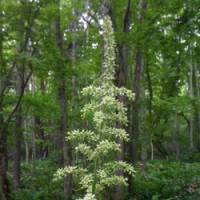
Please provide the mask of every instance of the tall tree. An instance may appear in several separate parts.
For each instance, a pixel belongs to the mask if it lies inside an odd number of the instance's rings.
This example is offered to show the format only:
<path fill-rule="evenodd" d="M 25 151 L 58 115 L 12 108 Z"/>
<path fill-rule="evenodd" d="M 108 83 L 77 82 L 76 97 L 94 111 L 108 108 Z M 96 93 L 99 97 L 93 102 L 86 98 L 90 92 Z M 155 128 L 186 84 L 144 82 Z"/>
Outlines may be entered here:
<path fill-rule="evenodd" d="M 85 190 L 85 195 L 83 199 L 103 199 L 107 198 L 105 195 L 105 191 L 110 188 L 117 185 L 127 186 L 127 181 L 125 176 L 119 174 L 119 170 L 125 172 L 128 174 L 133 175 L 134 171 L 131 165 L 121 160 L 117 160 L 117 153 L 121 151 L 121 147 L 118 143 L 119 139 L 126 141 L 128 140 L 128 135 L 123 128 L 116 128 L 116 124 L 118 121 L 124 125 L 127 125 L 126 108 L 116 97 L 120 95 L 122 96 L 126 96 L 131 100 L 133 97 L 132 92 L 123 87 L 119 88 L 114 85 L 115 61 L 115 44 L 112 25 L 110 17 L 106 16 L 104 19 L 104 53 L 103 72 L 98 85 L 94 84 L 83 89 L 83 94 L 90 97 L 91 103 L 86 104 L 83 109 L 83 117 L 91 116 L 91 124 L 94 130 L 81 130 L 83 131 L 76 130 L 69 133 L 68 139 L 74 146 L 74 151 L 78 158 L 76 162 L 75 166 L 69 166 L 59 170 L 56 175 L 56 178 L 71 174 L 78 179 L 79 183 L 81 189 Z"/>
<path fill-rule="evenodd" d="M 126 43 L 122 42 L 120 43 L 118 43 L 118 53 L 119 57 L 118 62 L 118 67 L 116 75 L 116 84 L 119 88 L 122 87 L 127 87 L 127 83 L 129 78 L 128 73 L 130 70 L 128 61 L 130 53 L 130 49 L 128 48 Z M 123 33 L 124 37 L 128 37 L 128 33 L 130 32 L 131 18 L 132 8 L 132 4 L 131 0 L 128 0 L 127 3 L 126 9 L 122 25 L 122 35 Z M 123 190 L 121 187 L 117 187 L 117 189 L 115 195 L 115 199 L 117 200 L 124 199 L 124 195 Z M 118 155 L 118 159 L 121 160 L 125 160 L 125 148 L 124 143 L 123 141 L 119 141 L 120 146 L 121 144 L 122 152 Z M 119 101 L 127 106 L 128 106 L 127 98 L 123 96 L 119 96 Z M 118 123 L 117 126 L 119 128 L 127 128 L 122 124 Z M 116 26 L 115 31 L 117 31 L 117 27 Z"/>
<path fill-rule="evenodd" d="M 14 187 L 16 188 L 18 187 L 20 183 L 21 167 L 20 168 L 21 162 L 21 147 L 23 136 L 23 124 L 22 113 L 22 109 L 21 104 L 20 104 L 16 111 L 15 116 L 16 124 L 15 141 L 15 151 L 14 160 L 13 179 Z M 24 82 L 24 78 L 23 69 L 22 71 L 19 67 L 16 73 L 16 97 L 17 95 L 18 99 L 22 92 L 23 82 Z"/>
<path fill-rule="evenodd" d="M 61 153 L 64 167 L 71 164 L 71 151 L 69 142 L 65 139 L 67 135 L 68 124 L 67 115 L 67 98 L 66 87 L 67 89 L 66 75 L 65 62 L 63 61 L 67 59 L 65 58 L 64 57 L 65 53 L 64 55 L 63 32 L 61 26 L 61 15 L 60 11 L 61 9 L 61 5 L 60 0 L 57 0 L 57 19 L 55 23 L 56 39 L 56 41 L 58 49 L 60 56 L 60 60 L 58 60 L 57 67 L 58 67 L 57 71 L 58 79 L 58 98 L 60 110 L 59 124 L 60 122 L 59 131 L 59 142 L 62 148 L 62 152 Z M 72 193 L 72 185 L 71 178 L 67 176 L 64 180 L 64 192 L 65 198 L 66 200 L 70 198 Z"/>
<path fill-rule="evenodd" d="M 135 99 L 133 103 L 132 118 L 132 127 L 130 155 L 133 163 L 137 160 L 138 153 L 137 152 L 137 141 L 139 134 L 139 126 L 140 121 L 139 116 L 140 109 L 141 91 L 141 83 L 144 66 L 145 60 L 145 52 L 144 47 L 142 44 L 141 46 L 142 42 L 141 40 L 137 47 L 135 57 L 135 68 L 133 86 L 133 91 L 135 95 Z M 142 29 L 144 25 L 145 14 L 147 7 L 147 1 L 145 0 L 140 0 L 139 3 L 139 17 L 138 15 L 139 28 Z"/>

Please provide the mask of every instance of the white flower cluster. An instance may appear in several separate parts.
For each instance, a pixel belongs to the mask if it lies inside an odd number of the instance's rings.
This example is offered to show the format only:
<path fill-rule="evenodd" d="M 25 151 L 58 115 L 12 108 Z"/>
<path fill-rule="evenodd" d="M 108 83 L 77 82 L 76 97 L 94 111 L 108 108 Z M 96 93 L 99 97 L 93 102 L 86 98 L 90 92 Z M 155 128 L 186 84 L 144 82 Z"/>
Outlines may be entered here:
<path fill-rule="evenodd" d="M 116 60 L 115 53 L 115 43 L 111 20 L 109 17 L 105 17 L 104 22 L 104 54 L 103 73 L 100 81 L 98 85 L 95 84 L 83 89 L 82 94 L 90 98 L 90 102 L 83 107 L 82 112 L 82 116 L 85 118 L 89 117 L 89 119 L 93 128 L 93 131 L 87 130 L 77 130 L 69 132 L 67 140 L 69 140 L 74 147 L 74 152 L 77 156 L 77 165 L 74 167 L 68 167 L 62 170 L 58 170 L 57 177 L 61 177 L 65 174 L 72 174 L 79 178 L 79 184 L 81 185 L 81 189 L 85 189 L 86 193 L 85 197 L 81 200 L 93 200 L 97 199 L 99 194 L 103 193 L 106 188 L 116 185 L 127 185 L 127 180 L 123 175 L 119 175 L 119 172 L 123 172 L 130 175 L 134 175 L 134 170 L 132 166 L 126 162 L 118 161 L 116 160 L 117 155 L 121 150 L 120 146 L 117 141 L 120 139 L 124 141 L 128 141 L 128 135 L 124 129 L 116 127 L 117 122 L 127 126 L 127 110 L 123 103 L 119 101 L 117 97 L 124 96 L 131 100 L 133 99 L 133 93 L 125 88 L 119 88 L 114 85 L 115 61 Z M 77 174 L 79 169 L 81 176 Z"/>
<path fill-rule="evenodd" d="M 104 80 L 102 81 L 109 81 L 107 82 L 113 81 L 115 77 L 114 78 L 115 68 L 116 54 L 115 52 L 116 46 L 113 32 L 114 33 L 111 20 L 109 16 L 106 16 L 104 20 L 104 25 L 103 23 L 104 29 L 104 57 L 103 70 L 104 70 L 102 79 Z"/>
<path fill-rule="evenodd" d="M 54 181 L 55 181 L 59 180 L 68 175 L 71 174 L 79 176 L 81 176 L 86 173 L 87 173 L 87 170 L 77 166 L 66 166 L 66 167 L 58 169 L 54 176 Z"/>
<path fill-rule="evenodd" d="M 76 200 L 96 200 L 95 195 L 91 193 L 86 193 L 87 194 L 83 197 L 85 198 L 79 199 Z"/>
<path fill-rule="evenodd" d="M 74 130 L 68 133 L 68 137 L 66 139 L 70 141 L 78 143 L 76 142 L 94 142 L 98 140 L 98 136 L 92 131 L 88 130 Z"/>

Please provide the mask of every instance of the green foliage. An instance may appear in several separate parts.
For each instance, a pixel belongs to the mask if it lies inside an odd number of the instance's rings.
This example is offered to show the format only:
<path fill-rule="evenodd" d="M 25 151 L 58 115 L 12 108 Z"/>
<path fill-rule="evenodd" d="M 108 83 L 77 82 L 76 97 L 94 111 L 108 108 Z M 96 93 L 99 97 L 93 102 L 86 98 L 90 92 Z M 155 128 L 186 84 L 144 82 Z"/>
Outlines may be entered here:
<path fill-rule="evenodd" d="M 55 179 L 59 179 L 68 174 L 73 174 L 74 185 L 73 189 L 76 197 L 83 196 L 88 191 L 84 199 L 104 198 L 104 190 L 112 191 L 116 184 L 127 185 L 127 179 L 123 176 L 118 176 L 119 172 L 126 174 L 133 174 L 133 167 L 123 161 L 116 161 L 116 157 L 120 154 L 121 149 L 118 141 L 126 142 L 131 144 L 135 139 L 129 138 L 124 127 L 128 124 L 127 130 L 131 136 L 134 124 L 138 125 L 138 138 L 136 138 L 137 154 L 148 160 L 151 153 L 156 158 L 178 159 L 187 162 L 200 162 L 200 122 L 200 55 L 200 44 L 199 21 L 200 17 L 199 0 L 184 1 L 178 0 L 157 1 L 153 0 L 140 0 L 135 1 L 113 0 L 102 1 L 96 0 L 0 0 L 0 128 L 4 127 L 4 123 L 12 112 L 18 100 L 16 93 L 16 72 L 21 72 L 21 79 L 26 77 L 33 69 L 31 78 L 27 85 L 20 105 L 21 109 L 17 115 L 13 115 L 4 136 L 0 133 L 0 145 L 5 144 L 7 150 L 9 167 L 8 174 L 11 185 L 13 181 L 13 173 L 15 166 L 12 161 L 14 153 L 18 146 L 15 135 L 20 129 L 22 133 L 21 142 L 22 182 L 21 186 L 15 193 L 16 200 L 31 199 L 38 200 L 63 199 L 62 182 L 52 182 L 53 175 L 58 167 L 53 161 L 60 159 L 61 147 L 56 148 L 60 130 L 60 119 L 58 99 L 58 89 L 62 79 L 66 79 L 67 117 L 67 127 L 71 130 L 67 138 L 73 147 L 72 158 L 73 165 L 57 171 Z M 194 200 L 199 199 L 199 180 L 195 178 L 199 176 L 198 164 L 188 164 L 156 161 L 147 164 L 146 172 L 138 172 L 135 182 L 135 194 L 138 200 L 143 199 L 190 199 Z M 134 69 L 140 63 L 142 67 L 139 86 L 140 93 L 137 105 L 130 103 L 125 108 L 118 97 L 133 99 L 132 92 L 124 88 L 118 88 L 112 83 L 119 82 L 114 75 L 117 70 L 117 77 L 123 79 L 128 88 L 135 88 L 134 81 L 138 72 Z M 44 147 L 48 155 L 47 161 L 36 161 L 34 172 L 31 164 L 24 164 L 25 153 L 33 156 L 33 146 L 35 142 L 36 148 L 36 159 L 42 157 Z M 104 32 L 102 28 L 102 18 L 101 14 L 102 2 L 106 2 L 112 17 L 114 31 L 109 20 L 104 20 Z M 24 126 L 16 128 L 16 117 L 21 115 Z M 62 40 L 63 54 L 58 46 L 57 36 Z M 141 53 L 142 63 L 138 62 L 137 52 Z M 137 112 L 134 117 L 132 110 L 135 105 Z M 130 13 L 127 13 L 128 2 L 130 2 Z M 141 8 L 147 1 L 147 10 Z M 60 34 L 57 26 L 60 21 Z M 136 122 L 132 119 L 138 114 Z M 132 160 L 127 152 L 126 158 Z M 87 98 L 80 98 L 82 89 L 82 95 Z M 104 57 L 103 67 L 100 66 Z M 81 113 L 84 120 L 81 120 Z M 86 127 L 84 131 L 80 129 Z"/>
<path fill-rule="evenodd" d="M 158 199 L 167 200 L 195 200 L 199 199 L 200 195 L 200 163 L 187 163 L 163 161 L 158 161 L 149 162 L 145 167 L 145 171 L 142 171 L 139 164 L 136 171 L 135 182 L 134 180 L 135 188 L 134 190 L 137 200 L 154 200 Z"/>
<path fill-rule="evenodd" d="M 32 163 L 23 163 L 22 167 L 23 175 L 22 181 L 20 187 L 17 191 L 15 191 L 13 195 L 15 199 L 16 200 L 53 200 L 51 199 L 58 200 L 63 199 L 62 185 L 61 181 L 56 183 L 52 181 L 53 175 L 57 168 L 57 166 L 53 160 L 40 160 L 35 163 L 35 167 L 34 169 Z"/>

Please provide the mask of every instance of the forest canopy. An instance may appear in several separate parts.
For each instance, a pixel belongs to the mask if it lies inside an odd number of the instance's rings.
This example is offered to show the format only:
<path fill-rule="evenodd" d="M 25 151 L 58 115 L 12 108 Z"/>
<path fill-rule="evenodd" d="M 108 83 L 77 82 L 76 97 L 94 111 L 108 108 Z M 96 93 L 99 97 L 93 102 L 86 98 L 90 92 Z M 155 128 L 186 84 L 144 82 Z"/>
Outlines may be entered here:
<path fill-rule="evenodd" d="M 200 200 L 200 51 L 200 0 L 51 0 L 0 0 L 0 200 L 189 200 Z"/>

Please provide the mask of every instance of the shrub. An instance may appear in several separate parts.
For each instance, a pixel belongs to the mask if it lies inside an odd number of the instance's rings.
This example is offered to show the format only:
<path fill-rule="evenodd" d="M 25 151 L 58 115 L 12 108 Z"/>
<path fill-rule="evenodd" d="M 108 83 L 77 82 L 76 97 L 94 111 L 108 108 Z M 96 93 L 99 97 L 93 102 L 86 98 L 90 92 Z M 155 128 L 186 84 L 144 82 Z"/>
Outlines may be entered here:
<path fill-rule="evenodd" d="M 155 200 L 159 199 L 166 200 L 196 200 L 200 199 L 200 163 L 186 163 L 176 162 L 158 161 L 154 161 L 148 163 L 145 168 L 145 171 L 142 171 L 138 165 L 135 180 L 135 195 L 137 200 Z"/>
<path fill-rule="evenodd" d="M 40 160 L 35 162 L 35 168 L 33 171 L 33 167 L 31 163 L 25 163 L 22 165 L 22 169 L 23 173 L 22 176 L 21 185 L 19 189 L 13 194 L 15 200 L 53 200 L 51 199 L 57 200 L 64 199 L 62 195 L 63 195 L 62 187 L 60 182 L 55 183 L 52 181 L 53 177 L 53 175 L 55 172 L 57 168 L 55 162 L 48 160 Z"/>

